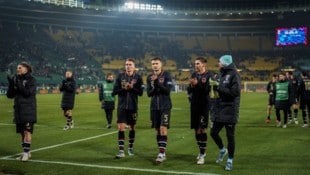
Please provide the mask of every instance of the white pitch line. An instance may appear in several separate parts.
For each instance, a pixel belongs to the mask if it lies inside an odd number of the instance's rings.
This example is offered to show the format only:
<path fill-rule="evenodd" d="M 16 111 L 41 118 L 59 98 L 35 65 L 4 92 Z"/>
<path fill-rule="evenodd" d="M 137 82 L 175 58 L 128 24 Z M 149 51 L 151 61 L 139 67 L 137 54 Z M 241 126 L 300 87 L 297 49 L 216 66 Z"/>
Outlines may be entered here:
<path fill-rule="evenodd" d="M 87 164 L 68 162 L 54 161 L 36 160 L 29 160 L 29 162 L 33 162 L 49 164 L 68 165 L 74 166 L 87 167 L 105 169 L 109 169 L 124 170 L 137 171 L 142 172 L 157 173 L 174 174 L 193 175 L 217 175 L 219 174 L 207 173 L 189 172 L 169 171 L 153 169 L 134 168 L 128 167 L 113 166 L 99 165 Z M 15 160 L 17 159 L 8 158 L 4 160 Z"/>
<path fill-rule="evenodd" d="M 11 126 L 16 124 L 10 123 L 12 124 L 6 123 L 0 123 L 0 125 L 7 126 Z"/>
<path fill-rule="evenodd" d="M 35 162 L 49 164 L 71 165 L 74 166 L 91 167 L 95 168 L 108 169 L 127 170 L 145 172 L 156 173 L 175 174 L 195 175 L 219 175 L 217 174 L 204 173 L 188 172 L 166 171 L 162 170 L 150 169 L 132 168 L 128 167 L 108 166 L 104 165 L 97 165 L 87 164 L 77 163 L 67 162 L 55 161 L 35 160 L 28 160 L 31 162 Z M 50 146 L 36 149 L 31 151 L 31 152 L 35 152 L 45 150 L 62 146 L 75 143 L 89 140 L 105 136 L 113 134 L 118 132 L 119 131 L 115 131 L 111 132 L 86 138 L 72 141 L 60 144 Z M 13 157 L 20 155 L 21 153 L 17 154 L 8 156 L 2 157 L 0 159 L 5 160 L 17 160 L 12 158 Z"/>
<path fill-rule="evenodd" d="M 111 132 L 99 135 L 86 138 L 72 141 L 63 143 L 50 146 L 36 149 L 32 150 L 31 151 L 31 152 L 35 152 L 49 149 L 58 147 L 66 145 L 75 143 L 89 140 L 105 136 L 113 134 L 118 132 L 119 131 L 114 131 L 112 132 Z M 20 152 L 19 154 L 11 155 L 0 158 L 1 159 L 8 159 L 8 158 L 17 156 L 21 154 Z"/>

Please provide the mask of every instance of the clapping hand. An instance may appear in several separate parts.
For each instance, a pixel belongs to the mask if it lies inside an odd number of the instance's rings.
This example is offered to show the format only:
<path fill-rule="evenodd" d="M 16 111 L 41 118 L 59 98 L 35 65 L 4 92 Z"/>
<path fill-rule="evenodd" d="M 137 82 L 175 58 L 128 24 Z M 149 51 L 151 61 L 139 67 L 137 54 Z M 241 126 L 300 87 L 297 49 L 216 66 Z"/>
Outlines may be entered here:
<path fill-rule="evenodd" d="M 191 78 L 190 81 L 190 85 L 193 86 L 194 86 L 198 84 L 198 82 L 197 78 Z"/>
<path fill-rule="evenodd" d="M 131 83 L 126 82 L 125 87 L 126 90 L 132 89 L 133 88 L 133 84 Z"/>
<path fill-rule="evenodd" d="M 7 79 L 9 83 L 9 85 L 13 85 L 16 84 L 16 79 L 17 81 L 16 75 L 7 75 Z"/>

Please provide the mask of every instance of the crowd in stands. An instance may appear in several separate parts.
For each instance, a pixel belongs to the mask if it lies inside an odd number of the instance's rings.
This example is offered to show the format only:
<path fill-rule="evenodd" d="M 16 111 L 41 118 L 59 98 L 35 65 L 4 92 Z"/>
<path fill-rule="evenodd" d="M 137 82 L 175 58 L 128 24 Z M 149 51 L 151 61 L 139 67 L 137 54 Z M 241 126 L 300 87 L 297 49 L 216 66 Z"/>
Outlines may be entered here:
<path fill-rule="evenodd" d="M 232 50 L 229 45 L 224 47 L 230 50 L 207 50 L 205 44 L 203 36 L 198 36 L 191 38 L 189 43 L 189 37 L 167 36 L 163 36 L 159 34 L 149 35 L 134 34 L 126 32 L 114 32 L 65 28 L 50 26 L 45 26 L 11 23 L 1 23 L 0 30 L 0 57 L 1 61 L 0 70 L 1 75 L 0 82 L 6 83 L 5 75 L 8 70 L 15 71 L 16 64 L 21 61 L 27 61 L 34 66 L 34 74 L 40 83 L 45 84 L 58 84 L 63 77 L 65 70 L 72 69 L 77 80 L 84 84 L 93 84 L 103 79 L 105 72 L 111 72 L 116 73 L 122 69 L 122 61 L 130 56 L 137 60 L 137 66 L 141 71 L 141 75 L 147 75 L 149 67 L 149 61 L 152 56 L 158 56 L 163 58 L 176 81 L 186 82 L 188 73 L 192 68 L 193 59 L 198 56 L 202 56 L 208 59 L 208 68 L 213 71 L 217 71 L 217 61 L 220 56 L 227 53 L 232 54 L 243 81 L 268 81 L 271 74 L 280 71 L 282 67 L 293 66 L 299 58 L 309 57 L 309 49 L 298 51 L 293 50 L 285 51 L 272 48 L 263 51 L 243 50 Z M 252 37 L 249 37 L 245 44 L 251 42 Z M 217 42 L 213 38 L 212 43 Z"/>

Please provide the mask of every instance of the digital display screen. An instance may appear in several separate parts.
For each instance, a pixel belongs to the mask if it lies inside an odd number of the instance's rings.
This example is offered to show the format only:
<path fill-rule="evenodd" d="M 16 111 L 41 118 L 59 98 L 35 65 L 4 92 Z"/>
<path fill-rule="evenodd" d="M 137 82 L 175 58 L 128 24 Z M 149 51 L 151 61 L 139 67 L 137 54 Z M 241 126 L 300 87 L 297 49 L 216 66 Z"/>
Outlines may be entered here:
<path fill-rule="evenodd" d="M 293 27 L 289 28 L 277 28 L 276 31 L 276 46 L 283 46 L 300 45 L 307 45 L 308 43 L 307 36 L 307 32 L 308 28 L 306 27 Z"/>

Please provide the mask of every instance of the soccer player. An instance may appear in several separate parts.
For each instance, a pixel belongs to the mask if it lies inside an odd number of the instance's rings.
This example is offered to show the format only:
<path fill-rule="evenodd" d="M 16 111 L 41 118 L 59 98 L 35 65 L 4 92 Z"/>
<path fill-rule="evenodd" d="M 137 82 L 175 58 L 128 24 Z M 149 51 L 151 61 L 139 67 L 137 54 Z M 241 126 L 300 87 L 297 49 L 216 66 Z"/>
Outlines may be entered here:
<path fill-rule="evenodd" d="M 23 62 L 17 65 L 17 75 L 12 76 L 8 75 L 8 80 L 9 84 L 7 93 L 7 97 L 11 99 L 14 98 L 14 122 L 16 125 L 16 132 L 21 135 L 21 139 L 23 150 L 22 155 L 18 158 L 22 161 L 28 161 L 31 156 L 30 154 L 30 150 L 34 125 L 37 120 L 36 93 L 36 79 L 31 75 L 32 71 L 32 66 L 25 62 Z"/>
<path fill-rule="evenodd" d="M 125 63 L 125 71 L 119 74 L 116 79 L 114 86 L 112 95 L 118 95 L 117 121 L 118 125 L 118 141 L 119 151 L 115 158 L 121 158 L 125 157 L 124 149 L 125 135 L 125 129 L 128 124 L 129 127 L 129 138 L 128 155 L 130 156 L 134 155 L 133 148 L 134 143 L 135 139 L 135 126 L 137 121 L 138 115 L 137 111 L 138 109 L 138 96 L 142 96 L 144 87 L 142 78 L 135 70 L 135 60 L 132 58 L 128 58 Z"/>
<path fill-rule="evenodd" d="M 280 111 L 282 110 L 284 114 L 284 119 L 283 128 L 287 128 L 288 112 L 289 108 L 293 103 L 294 98 L 293 89 L 291 84 L 289 80 L 285 77 L 285 73 L 280 73 L 279 75 L 279 79 L 276 83 L 274 92 L 275 104 L 276 113 L 277 121 L 277 127 L 281 127 L 281 120 Z"/>
<path fill-rule="evenodd" d="M 225 55 L 219 58 L 219 66 L 221 74 L 220 75 L 220 79 L 218 89 L 220 100 L 219 107 L 219 113 L 216 117 L 213 123 L 211 130 L 211 135 L 220 150 L 219 155 L 216 161 L 216 163 L 222 162 L 228 150 L 228 157 L 226 165 L 224 170 L 231 171 L 233 168 L 233 161 L 235 149 L 235 127 L 238 121 L 239 115 L 240 98 L 241 90 L 241 84 L 240 77 L 232 60 L 232 55 Z M 226 131 L 226 135 L 228 143 L 227 150 L 224 146 L 221 138 L 219 133 L 225 126 Z"/>
<path fill-rule="evenodd" d="M 107 72 L 105 80 L 106 78 L 106 80 L 102 82 L 103 83 L 98 85 L 99 91 L 99 99 L 101 103 L 101 108 L 105 110 L 106 118 L 108 125 L 107 123 L 107 127 L 109 130 L 112 126 L 113 111 L 115 108 L 115 98 L 112 94 L 114 85 L 114 78 L 112 74 Z"/>
<path fill-rule="evenodd" d="M 297 124 L 298 124 L 298 118 L 297 120 L 298 112 L 298 94 L 300 83 L 296 77 L 294 76 L 293 72 L 289 71 L 290 72 L 286 72 L 286 76 L 288 80 L 291 83 L 293 91 L 293 104 L 289 107 L 288 114 L 288 124 L 291 124 L 294 118 L 294 123 Z M 291 106 L 293 109 L 293 116 L 292 113 Z"/>
<path fill-rule="evenodd" d="M 159 149 L 159 153 L 156 159 L 156 163 L 160 163 L 166 160 L 166 156 L 167 136 L 169 127 L 171 112 L 172 105 L 170 96 L 170 92 L 172 87 L 172 79 L 169 72 L 162 70 L 162 60 L 158 57 L 156 57 L 151 60 L 151 64 L 153 72 L 152 74 L 148 75 L 147 80 L 147 96 L 151 97 L 150 108 L 151 122 L 152 122 L 151 128 L 155 128 L 157 135 L 157 144 Z"/>
<path fill-rule="evenodd" d="M 63 114 L 66 119 L 66 124 L 63 129 L 63 130 L 67 130 L 71 128 L 74 128 L 74 122 L 72 114 L 72 111 L 74 107 L 76 90 L 76 83 L 73 77 L 73 73 L 71 70 L 67 70 L 65 74 L 65 78 L 62 82 L 61 87 L 60 85 L 60 90 L 63 94 L 62 96 L 61 107 L 63 111 Z"/>
<path fill-rule="evenodd" d="M 269 97 L 267 109 L 267 119 L 265 121 L 266 123 L 270 123 L 271 121 L 270 119 L 272 108 L 274 105 L 274 95 L 273 93 L 275 88 L 275 84 L 277 80 L 277 76 L 278 75 L 274 74 L 272 76 L 271 82 L 270 80 L 268 84 L 267 83 L 267 87 L 266 89 L 269 95 Z"/>
<path fill-rule="evenodd" d="M 306 72 L 302 72 L 302 79 L 300 89 L 300 108 L 302 111 L 303 123 L 302 127 L 304 128 L 308 127 L 307 114 L 307 110 L 308 112 L 308 120 L 310 120 L 310 83 L 309 74 Z"/>
<path fill-rule="evenodd" d="M 209 80 L 211 76 L 211 72 L 207 71 L 206 65 L 207 61 L 204 57 L 199 57 L 195 59 L 195 72 L 191 76 L 188 88 L 187 89 L 188 94 L 191 98 L 190 99 L 190 109 L 191 125 L 191 129 L 195 129 L 195 135 L 196 141 L 198 145 L 199 151 L 197 158 L 197 164 L 204 164 L 205 162 L 206 151 L 207 143 L 207 136 L 206 129 L 208 125 L 209 117 L 209 95 L 210 89 Z"/>

